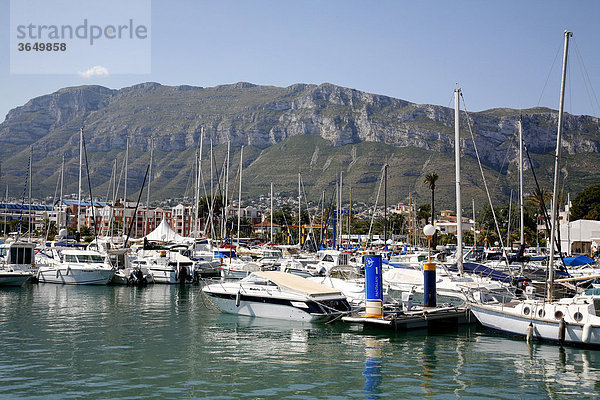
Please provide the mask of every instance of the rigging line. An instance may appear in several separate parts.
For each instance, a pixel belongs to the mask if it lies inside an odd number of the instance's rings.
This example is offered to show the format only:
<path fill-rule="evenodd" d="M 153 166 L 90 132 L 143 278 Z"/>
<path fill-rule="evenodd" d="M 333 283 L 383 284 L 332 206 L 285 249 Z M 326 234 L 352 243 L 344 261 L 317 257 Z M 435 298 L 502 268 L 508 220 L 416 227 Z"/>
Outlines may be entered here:
<path fill-rule="evenodd" d="M 312 237 L 312 246 L 316 252 L 316 248 L 314 248 L 316 245 L 316 240 L 313 228 L 313 224 L 315 220 L 316 216 L 316 213 L 315 216 L 311 215 L 306 193 L 304 183 L 302 177 L 300 177 L 302 192 L 304 195 L 305 202 L 308 214 L 309 214 L 310 234 Z"/>
<path fill-rule="evenodd" d="M 559 44 L 553 61 L 547 76 L 546 81 L 543 87 L 538 100 L 537 107 L 539 107 L 542 99 L 543 94 L 548 83 L 558 56 L 562 47 L 562 39 Z M 549 134 L 548 136 L 547 134 L 544 142 L 543 153 L 546 153 L 547 151 L 548 144 L 549 140 Z"/>
<path fill-rule="evenodd" d="M 508 139 L 509 141 L 505 154 L 503 162 L 500 169 L 499 169 L 497 177 L 493 187 L 492 186 L 492 191 L 494 191 L 495 192 L 499 184 L 499 181 L 502 175 L 502 172 L 505 166 L 508 174 L 508 163 L 509 165 L 508 159 L 510 150 L 512 149 L 514 145 L 515 133 L 513 130 L 513 135 Z"/>
<path fill-rule="evenodd" d="M 27 172 L 23 191 L 21 207 L 18 222 L 18 227 L 16 241 L 18 241 L 21 235 L 22 220 L 24 205 L 25 196 L 28 185 L 28 182 L 30 178 L 30 172 L 29 174 L 30 169 L 28 167 L 28 172 Z M 31 151 L 30 153 L 28 166 L 31 161 Z M 28 228 L 31 229 L 31 227 Z"/>
<path fill-rule="evenodd" d="M 483 170 L 478 150 L 472 129 L 471 123 L 471 119 L 467 111 L 466 105 L 464 99 L 464 97 L 461 90 L 460 95 L 463 101 L 464 111 L 466 115 L 467 123 L 472 140 L 478 162 L 479 167 L 490 206 L 496 227 L 499 239 L 503 252 L 507 266 L 510 264 L 503 241 L 502 237 L 497 220 L 496 214 L 492 204 L 491 197 Z"/>
<path fill-rule="evenodd" d="M 127 246 L 128 241 L 130 237 L 134 222 L 137 222 L 137 212 L 145 184 L 147 179 L 150 166 L 149 162 L 148 164 L 145 173 L 141 188 L 139 193 L 134 212 L 134 216 L 131 221 L 125 242 L 123 247 L 126 248 Z"/>
<path fill-rule="evenodd" d="M 532 161 L 530 154 L 526 145 L 524 145 L 524 149 L 528 159 L 534 179 L 540 200 L 541 204 L 541 208 L 543 213 L 545 226 L 546 228 L 546 232 L 550 232 L 550 227 L 549 222 L 550 220 L 547 208 L 544 201 L 543 194 L 538 181 Z M 561 246 L 560 242 L 556 236 L 555 243 L 559 251 L 559 254 L 561 254 Z M 564 259 L 561 258 L 563 265 L 563 270 L 567 272 L 566 266 L 564 263 Z"/>
<path fill-rule="evenodd" d="M 600 116 L 600 105 L 592 84 L 583 59 L 579 51 L 575 38 L 573 39 L 575 50 L 577 57 L 580 61 L 580 65 L 581 71 L 585 85 L 591 105 L 592 111 L 596 116 Z M 599 109 L 595 109 L 593 102 L 594 99 Z M 590 90 L 591 92 L 593 96 L 590 96 Z"/>
<path fill-rule="evenodd" d="M 55 206 L 56 202 L 56 198 L 58 194 L 58 191 L 60 183 L 60 174 L 57 175 L 59 175 L 58 177 L 54 195 L 52 203 L 53 207 Z M 48 217 L 48 223 L 45 236 L 45 241 L 49 240 L 48 239 L 50 227 L 50 220 Z"/>
<path fill-rule="evenodd" d="M 94 239 L 96 240 L 96 244 L 98 244 L 97 239 L 97 230 L 95 212 L 94 202 L 92 192 L 90 176 L 89 171 L 89 165 L 87 155 L 86 145 L 85 138 L 82 131 L 83 146 L 86 166 L 86 172 L 90 197 L 90 202 L 92 210 L 92 216 L 93 220 L 92 222 L 94 229 Z M 134 217 L 135 220 L 135 214 Z"/>
<path fill-rule="evenodd" d="M 559 54 L 562 47 L 562 39 L 558 46 L 555 56 L 549 71 L 545 82 L 541 92 L 537 103 L 537 107 L 539 107 L 545 90 L 549 81 L 550 77 Z"/>
<path fill-rule="evenodd" d="M 108 230 L 112 241 L 113 233 L 113 223 L 115 220 L 115 212 L 116 204 L 118 196 L 120 184 L 123 177 L 125 166 L 125 157 L 124 157 L 121 171 L 119 177 L 119 181 L 113 183 L 113 197 L 112 202 L 111 215 L 109 223 L 109 227 Z M 116 181 L 116 170 L 115 172 L 115 181 Z M 115 158 L 115 162 L 118 160 Z M 124 202 L 125 204 L 125 199 Z M 123 217 L 124 219 L 124 214 Z"/>
<path fill-rule="evenodd" d="M 106 201 L 107 202 L 108 202 L 110 191 L 113 179 L 113 175 L 115 174 L 114 168 L 112 169 L 111 170 L 111 177 L 110 175 L 109 181 L 107 187 L 107 193 L 105 197 Z"/>
<path fill-rule="evenodd" d="M 377 206 L 384 178 L 384 173 L 385 165 L 381 168 L 381 173 L 379 186 L 377 194 L 375 203 L 371 213 L 371 219 L 369 227 L 368 236 L 369 239 L 371 239 L 372 230 L 373 226 L 374 219 Z"/>
<path fill-rule="evenodd" d="M 188 169 L 186 185 L 183 195 L 183 200 L 187 199 L 189 200 L 187 196 L 188 196 L 188 191 L 191 190 L 191 183 L 193 176 L 194 169 L 192 166 L 192 169 Z"/>

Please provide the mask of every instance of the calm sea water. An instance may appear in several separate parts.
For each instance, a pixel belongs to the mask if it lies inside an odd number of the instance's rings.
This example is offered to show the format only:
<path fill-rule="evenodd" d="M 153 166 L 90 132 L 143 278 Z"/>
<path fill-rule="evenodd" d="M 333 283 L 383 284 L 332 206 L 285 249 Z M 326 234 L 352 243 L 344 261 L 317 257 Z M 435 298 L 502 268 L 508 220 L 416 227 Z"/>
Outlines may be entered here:
<path fill-rule="evenodd" d="M 210 307 L 197 285 L 187 287 L 156 285 L 145 288 L 117 287 L 83 287 L 41 284 L 0 289 L 0 399 L 146 399 L 150 398 L 213 399 L 353 399 L 422 399 L 543 399 L 600 398 L 600 352 L 542 344 L 527 345 L 524 341 L 488 333 L 481 328 L 467 327 L 443 334 L 429 334 L 425 331 L 401 333 L 364 329 L 342 323 L 316 325 L 222 314 Z"/>

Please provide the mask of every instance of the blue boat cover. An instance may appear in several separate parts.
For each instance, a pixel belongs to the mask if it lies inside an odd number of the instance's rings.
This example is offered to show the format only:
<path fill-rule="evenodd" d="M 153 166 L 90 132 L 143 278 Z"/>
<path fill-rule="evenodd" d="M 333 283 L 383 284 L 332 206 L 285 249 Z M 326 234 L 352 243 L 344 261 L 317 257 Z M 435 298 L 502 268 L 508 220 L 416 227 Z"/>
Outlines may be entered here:
<path fill-rule="evenodd" d="M 588 264 L 593 263 L 595 263 L 595 260 L 591 259 L 590 257 L 584 256 L 579 256 L 575 257 L 565 257 L 563 258 L 565 266 L 576 266 Z"/>

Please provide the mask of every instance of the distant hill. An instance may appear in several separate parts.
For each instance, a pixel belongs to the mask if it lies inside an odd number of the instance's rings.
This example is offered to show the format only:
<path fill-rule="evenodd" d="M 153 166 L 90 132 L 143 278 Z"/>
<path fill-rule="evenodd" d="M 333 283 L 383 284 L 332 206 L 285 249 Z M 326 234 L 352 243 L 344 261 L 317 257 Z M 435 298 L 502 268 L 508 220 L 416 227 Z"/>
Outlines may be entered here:
<path fill-rule="evenodd" d="M 70 87 L 36 98 L 10 111 L 0 127 L 0 159 L 2 163 L 2 188 L 8 181 L 11 196 L 21 196 L 26 175 L 29 146 L 33 145 L 33 191 L 35 196 L 51 196 L 55 194 L 63 154 L 68 167 L 65 178 L 66 194 L 77 191 L 78 145 L 79 130 L 83 125 L 86 138 L 91 179 L 95 196 L 105 197 L 115 158 L 120 174 L 127 135 L 131 137 L 128 189 L 130 199 L 139 190 L 149 155 L 149 138 L 154 137 L 155 147 L 152 187 L 152 199 L 179 197 L 190 190 L 193 159 L 203 130 L 203 174 L 206 181 L 210 178 L 209 147 L 211 140 L 215 148 L 214 170 L 222 168 L 228 140 L 233 148 L 230 181 L 235 180 L 240 148 L 244 146 L 243 196 L 266 194 L 272 181 L 278 191 L 295 193 L 299 171 L 310 199 L 317 201 L 323 190 L 331 191 L 336 177 L 342 171 L 347 197 L 351 185 L 353 200 L 371 202 L 375 200 L 380 172 L 384 163 L 389 163 L 388 202 L 406 201 L 410 193 L 418 203 L 428 202 L 429 191 L 423 183 L 424 175 L 435 170 L 439 175 L 437 205 L 442 208 L 454 208 L 454 111 L 446 107 L 416 103 L 327 84 L 316 85 L 296 84 L 285 88 L 241 83 L 208 88 L 185 86 L 164 86 L 157 83 L 145 83 L 118 90 L 97 86 Z M 522 114 L 525 142 L 535 161 L 540 179 L 549 187 L 555 142 L 557 111 L 543 108 L 520 110 L 500 108 L 470 114 L 476 143 L 498 204 L 507 201 L 511 187 L 516 188 L 516 122 Z M 599 180 L 600 123 L 596 117 L 567 115 L 565 119 L 564 153 L 565 189 L 574 193 Z M 463 186 L 465 199 L 482 201 L 481 179 L 466 118 L 463 113 L 461 131 L 463 150 Z M 531 174 L 526 174 L 527 188 L 532 189 Z"/>

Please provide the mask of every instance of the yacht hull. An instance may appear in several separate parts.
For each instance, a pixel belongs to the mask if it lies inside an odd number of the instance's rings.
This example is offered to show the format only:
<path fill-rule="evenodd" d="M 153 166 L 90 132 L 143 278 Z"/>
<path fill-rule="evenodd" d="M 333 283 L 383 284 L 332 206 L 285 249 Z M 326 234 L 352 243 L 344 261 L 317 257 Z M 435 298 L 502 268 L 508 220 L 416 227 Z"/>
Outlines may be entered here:
<path fill-rule="evenodd" d="M 33 276 L 31 273 L 14 271 L 16 272 L 0 272 L 0 286 L 14 286 L 18 287 L 23 285 L 26 282 Z"/>
<path fill-rule="evenodd" d="M 82 269 L 59 267 L 61 268 L 50 268 L 40 267 L 38 274 L 38 279 L 40 283 L 51 283 L 77 285 L 106 285 L 113 277 L 115 271 L 111 269 L 94 269 L 90 268 Z"/>
<path fill-rule="evenodd" d="M 241 296 L 240 300 L 236 302 L 236 296 L 205 291 L 210 297 L 214 303 L 222 312 L 247 316 L 300 321 L 313 322 L 328 321 L 338 314 L 324 314 L 310 313 L 308 310 L 310 305 L 305 302 L 280 299 L 266 298 L 257 298 L 253 299 L 246 296 Z M 302 308 L 303 305 L 307 307 L 306 309 Z"/>
<path fill-rule="evenodd" d="M 497 305 L 470 304 L 470 308 L 472 312 L 481 324 L 485 327 L 492 330 L 522 337 L 530 337 L 533 339 L 552 342 L 558 342 L 567 344 L 600 348 L 600 325 L 585 323 L 579 323 L 571 321 L 561 325 L 560 320 L 545 318 L 541 318 L 523 315 L 522 309 L 514 309 Z M 561 328 L 565 331 L 561 335 Z M 564 338 L 560 337 L 564 334 Z"/>
<path fill-rule="evenodd" d="M 176 284 L 181 283 L 178 271 L 172 269 L 150 268 L 150 273 L 154 282 L 160 284 Z M 191 283 L 193 277 L 189 273 L 186 277 L 186 281 L 183 283 Z"/>

